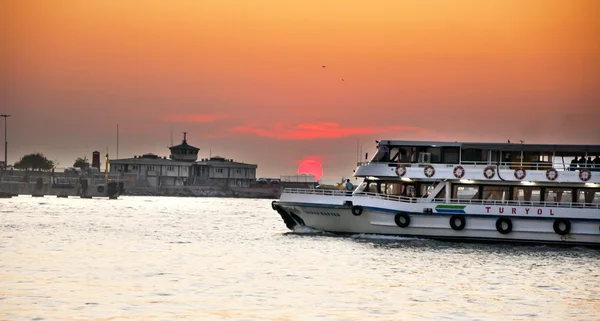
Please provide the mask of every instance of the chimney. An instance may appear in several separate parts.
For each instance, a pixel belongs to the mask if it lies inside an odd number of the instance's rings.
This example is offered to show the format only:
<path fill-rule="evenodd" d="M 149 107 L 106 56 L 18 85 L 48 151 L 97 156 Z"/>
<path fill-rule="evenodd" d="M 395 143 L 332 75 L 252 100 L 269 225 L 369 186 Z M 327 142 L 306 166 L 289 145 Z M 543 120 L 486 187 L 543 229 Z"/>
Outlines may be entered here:
<path fill-rule="evenodd" d="M 100 169 L 100 153 L 98 151 L 94 151 L 92 155 L 92 167 Z"/>

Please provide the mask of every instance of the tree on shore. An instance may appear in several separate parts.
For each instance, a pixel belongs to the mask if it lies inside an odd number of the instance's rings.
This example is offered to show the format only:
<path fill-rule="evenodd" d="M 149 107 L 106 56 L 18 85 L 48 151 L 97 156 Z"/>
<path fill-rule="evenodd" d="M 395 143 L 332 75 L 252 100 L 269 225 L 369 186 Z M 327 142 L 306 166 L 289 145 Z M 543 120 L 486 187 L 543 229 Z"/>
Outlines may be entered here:
<path fill-rule="evenodd" d="M 91 167 L 89 161 L 86 156 L 85 156 L 82 158 L 80 157 L 76 159 L 76 160 L 73 165 L 73 167 L 83 169 Z"/>
<path fill-rule="evenodd" d="M 50 170 L 55 167 L 54 162 L 47 159 L 43 154 L 39 153 L 32 153 L 34 154 L 29 154 L 22 157 L 19 161 L 14 164 L 14 168 L 24 170 L 41 170 L 39 171 L 46 170 Z"/>

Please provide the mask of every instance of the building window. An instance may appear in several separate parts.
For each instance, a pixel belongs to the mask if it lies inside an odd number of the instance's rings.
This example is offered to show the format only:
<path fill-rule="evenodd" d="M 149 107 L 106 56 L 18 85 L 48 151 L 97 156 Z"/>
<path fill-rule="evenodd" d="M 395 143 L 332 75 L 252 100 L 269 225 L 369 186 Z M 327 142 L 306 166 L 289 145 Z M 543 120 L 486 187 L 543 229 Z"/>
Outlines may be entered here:
<path fill-rule="evenodd" d="M 167 171 L 174 171 L 174 166 L 167 166 Z"/>
<path fill-rule="evenodd" d="M 216 168 L 215 171 L 217 173 L 223 173 L 223 169 L 221 168 Z"/>
<path fill-rule="evenodd" d="M 148 171 L 153 171 L 154 170 L 154 166 L 148 166 Z"/>
<path fill-rule="evenodd" d="M 138 170 L 139 169 L 138 165 L 132 165 L 132 169 L 134 170 Z"/>
<path fill-rule="evenodd" d="M 239 175 L 240 173 L 241 175 L 242 171 L 241 169 L 237 169 L 236 171 Z"/>

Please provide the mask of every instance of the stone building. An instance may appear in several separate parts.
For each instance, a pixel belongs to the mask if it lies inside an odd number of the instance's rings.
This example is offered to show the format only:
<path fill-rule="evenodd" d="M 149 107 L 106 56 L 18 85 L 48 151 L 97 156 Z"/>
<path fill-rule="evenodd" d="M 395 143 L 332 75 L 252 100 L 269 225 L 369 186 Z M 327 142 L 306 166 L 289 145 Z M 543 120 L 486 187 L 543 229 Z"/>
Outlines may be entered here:
<path fill-rule="evenodd" d="M 181 144 L 170 147 L 170 154 L 168 158 L 149 153 L 131 158 L 110 160 L 110 172 L 120 173 L 127 185 L 144 187 L 179 186 L 217 186 L 225 188 L 232 187 L 249 187 L 256 179 L 256 173 L 257 165 L 242 163 L 216 156 L 208 159 L 197 160 L 200 149 L 187 143 L 187 133 L 185 133 Z"/>

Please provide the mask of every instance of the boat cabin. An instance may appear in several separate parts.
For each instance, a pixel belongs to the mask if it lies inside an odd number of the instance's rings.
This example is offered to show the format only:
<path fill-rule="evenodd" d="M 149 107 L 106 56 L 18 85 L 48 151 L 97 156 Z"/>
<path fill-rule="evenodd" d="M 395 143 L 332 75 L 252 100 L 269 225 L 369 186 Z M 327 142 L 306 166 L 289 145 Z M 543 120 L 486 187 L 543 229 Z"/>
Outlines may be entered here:
<path fill-rule="evenodd" d="M 488 143 L 465 143 L 406 141 L 385 141 L 378 142 L 377 152 L 370 162 L 378 163 L 419 164 L 424 166 L 428 164 L 445 164 L 498 165 L 504 168 L 517 169 L 515 168 L 536 169 L 556 168 L 558 170 L 574 170 L 578 168 L 588 168 L 593 171 L 600 171 L 600 145 L 558 145 L 536 144 Z"/>
<path fill-rule="evenodd" d="M 553 145 L 531 144 L 396 141 L 378 141 L 378 151 L 369 163 L 360 163 L 354 176 L 366 178 L 355 192 L 368 193 L 398 197 L 438 199 L 453 202 L 514 202 L 551 203 L 555 206 L 570 206 L 574 204 L 600 206 L 600 145 Z"/>

